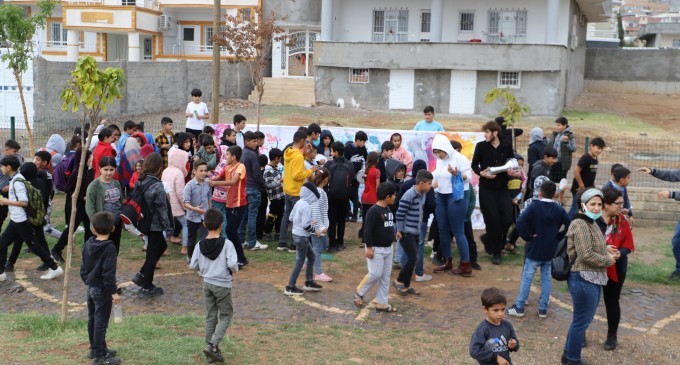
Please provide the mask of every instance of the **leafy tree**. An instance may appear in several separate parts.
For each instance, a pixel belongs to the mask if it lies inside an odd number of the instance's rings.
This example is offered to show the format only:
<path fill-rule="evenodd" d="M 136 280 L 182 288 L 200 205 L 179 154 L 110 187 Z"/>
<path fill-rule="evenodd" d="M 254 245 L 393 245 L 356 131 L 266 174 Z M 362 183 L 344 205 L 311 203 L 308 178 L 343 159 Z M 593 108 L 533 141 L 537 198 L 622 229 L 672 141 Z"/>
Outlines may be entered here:
<path fill-rule="evenodd" d="M 50 16 L 56 4 L 54 0 L 39 0 L 37 4 L 40 11 L 32 16 L 27 16 L 24 8 L 9 4 L 0 4 L 0 44 L 7 45 L 8 51 L 0 55 L 0 59 L 8 63 L 8 66 L 12 71 L 17 83 L 24 116 L 25 124 L 29 142 L 29 152 L 31 157 L 35 151 L 34 143 L 27 110 L 23 89 L 22 76 L 28 69 L 28 63 L 34 56 L 32 40 L 38 28 L 44 28 L 46 23 L 46 18 Z"/>
<path fill-rule="evenodd" d="M 63 102 L 61 110 L 77 113 L 82 107 L 82 129 L 84 133 L 86 121 L 90 123 L 90 128 L 87 139 L 82 145 L 81 163 L 78 170 L 75 191 L 80 191 L 86 158 L 87 148 L 90 144 L 96 127 L 99 123 L 99 113 L 106 110 L 107 104 L 111 104 L 116 100 L 122 98 L 121 90 L 125 83 L 125 77 L 122 69 L 109 67 L 103 70 L 98 68 L 96 61 L 92 56 L 79 58 L 76 64 L 76 68 L 71 73 L 71 78 L 68 82 L 68 86 L 62 90 L 60 98 Z M 69 270 L 71 265 L 75 225 L 76 207 L 78 193 L 72 195 L 72 208 L 68 228 L 69 228 L 66 260 L 65 265 L 64 286 L 61 313 L 61 321 L 63 324 L 66 320 L 68 306 Z"/>
<path fill-rule="evenodd" d="M 241 14 L 237 16 L 227 15 L 225 31 L 215 38 L 215 43 L 224 46 L 232 56 L 230 63 L 245 63 L 250 71 L 252 83 L 258 94 L 257 113 L 257 130 L 259 130 L 261 118 L 260 110 L 261 102 L 265 89 L 264 75 L 267 69 L 273 43 L 287 38 L 284 34 L 285 30 L 276 25 L 277 13 L 264 14 L 262 7 L 258 7 L 253 18 L 247 18 Z"/>
<path fill-rule="evenodd" d="M 504 125 L 511 128 L 512 134 L 512 147 L 514 152 L 515 148 L 515 135 L 514 126 L 519 123 L 524 115 L 530 114 L 530 109 L 528 105 L 517 101 L 515 96 L 509 88 L 505 87 L 506 88 L 494 88 L 487 93 L 484 101 L 488 104 L 498 101 L 504 104 L 504 108 L 500 111 L 500 115 L 505 119 Z"/>
<path fill-rule="evenodd" d="M 620 12 L 618 13 L 617 14 L 617 30 L 619 41 L 619 46 L 624 48 L 625 44 L 625 32 L 623 26 L 622 17 Z"/>

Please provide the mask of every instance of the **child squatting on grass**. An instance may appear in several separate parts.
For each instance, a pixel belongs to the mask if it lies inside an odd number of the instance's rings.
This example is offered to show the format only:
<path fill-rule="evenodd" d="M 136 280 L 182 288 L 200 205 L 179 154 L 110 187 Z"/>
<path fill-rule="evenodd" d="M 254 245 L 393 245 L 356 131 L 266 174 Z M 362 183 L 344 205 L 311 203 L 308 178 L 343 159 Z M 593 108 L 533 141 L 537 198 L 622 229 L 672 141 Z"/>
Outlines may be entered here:
<path fill-rule="evenodd" d="M 482 308 L 486 315 L 486 319 L 479 324 L 472 336 L 469 347 L 469 351 L 472 358 L 476 360 L 481 365 L 507 365 L 512 364 L 509 353 L 511 351 L 515 352 L 519 350 L 519 343 L 512 324 L 504 319 L 507 301 L 500 289 L 492 287 L 484 290 L 481 296 Z"/>

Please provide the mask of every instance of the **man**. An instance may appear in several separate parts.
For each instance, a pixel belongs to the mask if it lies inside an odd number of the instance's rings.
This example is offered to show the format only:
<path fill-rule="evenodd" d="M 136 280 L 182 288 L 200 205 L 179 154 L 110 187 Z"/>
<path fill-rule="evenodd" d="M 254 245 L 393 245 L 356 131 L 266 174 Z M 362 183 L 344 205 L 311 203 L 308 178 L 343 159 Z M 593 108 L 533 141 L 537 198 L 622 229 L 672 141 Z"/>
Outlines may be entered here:
<path fill-rule="evenodd" d="M 480 206 L 486 226 L 486 236 L 482 238 L 486 252 L 493 255 L 492 263 L 498 266 L 501 262 L 501 251 L 505 244 L 507 232 L 512 222 L 513 212 L 512 197 L 508 188 L 508 178 L 516 178 L 520 176 L 519 172 L 512 170 L 496 174 L 491 174 L 488 168 L 504 165 L 514 154 L 511 147 L 503 143 L 499 137 L 501 130 L 498 124 L 494 121 L 489 121 L 482 128 L 486 140 L 476 145 L 471 164 L 474 172 L 480 176 L 479 186 Z"/>

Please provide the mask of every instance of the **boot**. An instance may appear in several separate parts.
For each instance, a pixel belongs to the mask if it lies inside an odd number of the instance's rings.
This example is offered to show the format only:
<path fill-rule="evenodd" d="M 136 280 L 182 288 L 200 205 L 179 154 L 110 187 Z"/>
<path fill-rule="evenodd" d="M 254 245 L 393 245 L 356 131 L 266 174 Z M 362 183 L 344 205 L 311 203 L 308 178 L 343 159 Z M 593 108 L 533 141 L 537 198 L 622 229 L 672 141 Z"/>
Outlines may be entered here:
<path fill-rule="evenodd" d="M 458 267 L 454 269 L 451 269 L 451 273 L 455 275 L 460 275 L 466 277 L 471 277 L 472 271 L 472 270 L 470 262 L 463 262 L 461 261 Z"/>
<path fill-rule="evenodd" d="M 452 263 L 452 258 L 446 258 L 445 261 L 443 265 L 437 266 L 434 270 L 435 273 L 443 272 L 449 270 L 450 270 L 453 268 Z"/>

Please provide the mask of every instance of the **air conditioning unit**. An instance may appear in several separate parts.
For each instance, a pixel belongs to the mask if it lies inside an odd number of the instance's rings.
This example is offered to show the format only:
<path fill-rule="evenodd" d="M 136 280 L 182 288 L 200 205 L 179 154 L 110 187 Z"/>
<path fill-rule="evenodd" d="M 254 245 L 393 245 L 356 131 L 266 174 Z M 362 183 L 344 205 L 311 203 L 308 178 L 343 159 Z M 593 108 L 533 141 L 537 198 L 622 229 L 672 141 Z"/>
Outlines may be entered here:
<path fill-rule="evenodd" d="M 161 15 L 159 18 L 159 29 L 162 30 L 168 30 L 172 28 L 173 18 L 167 15 Z"/>

